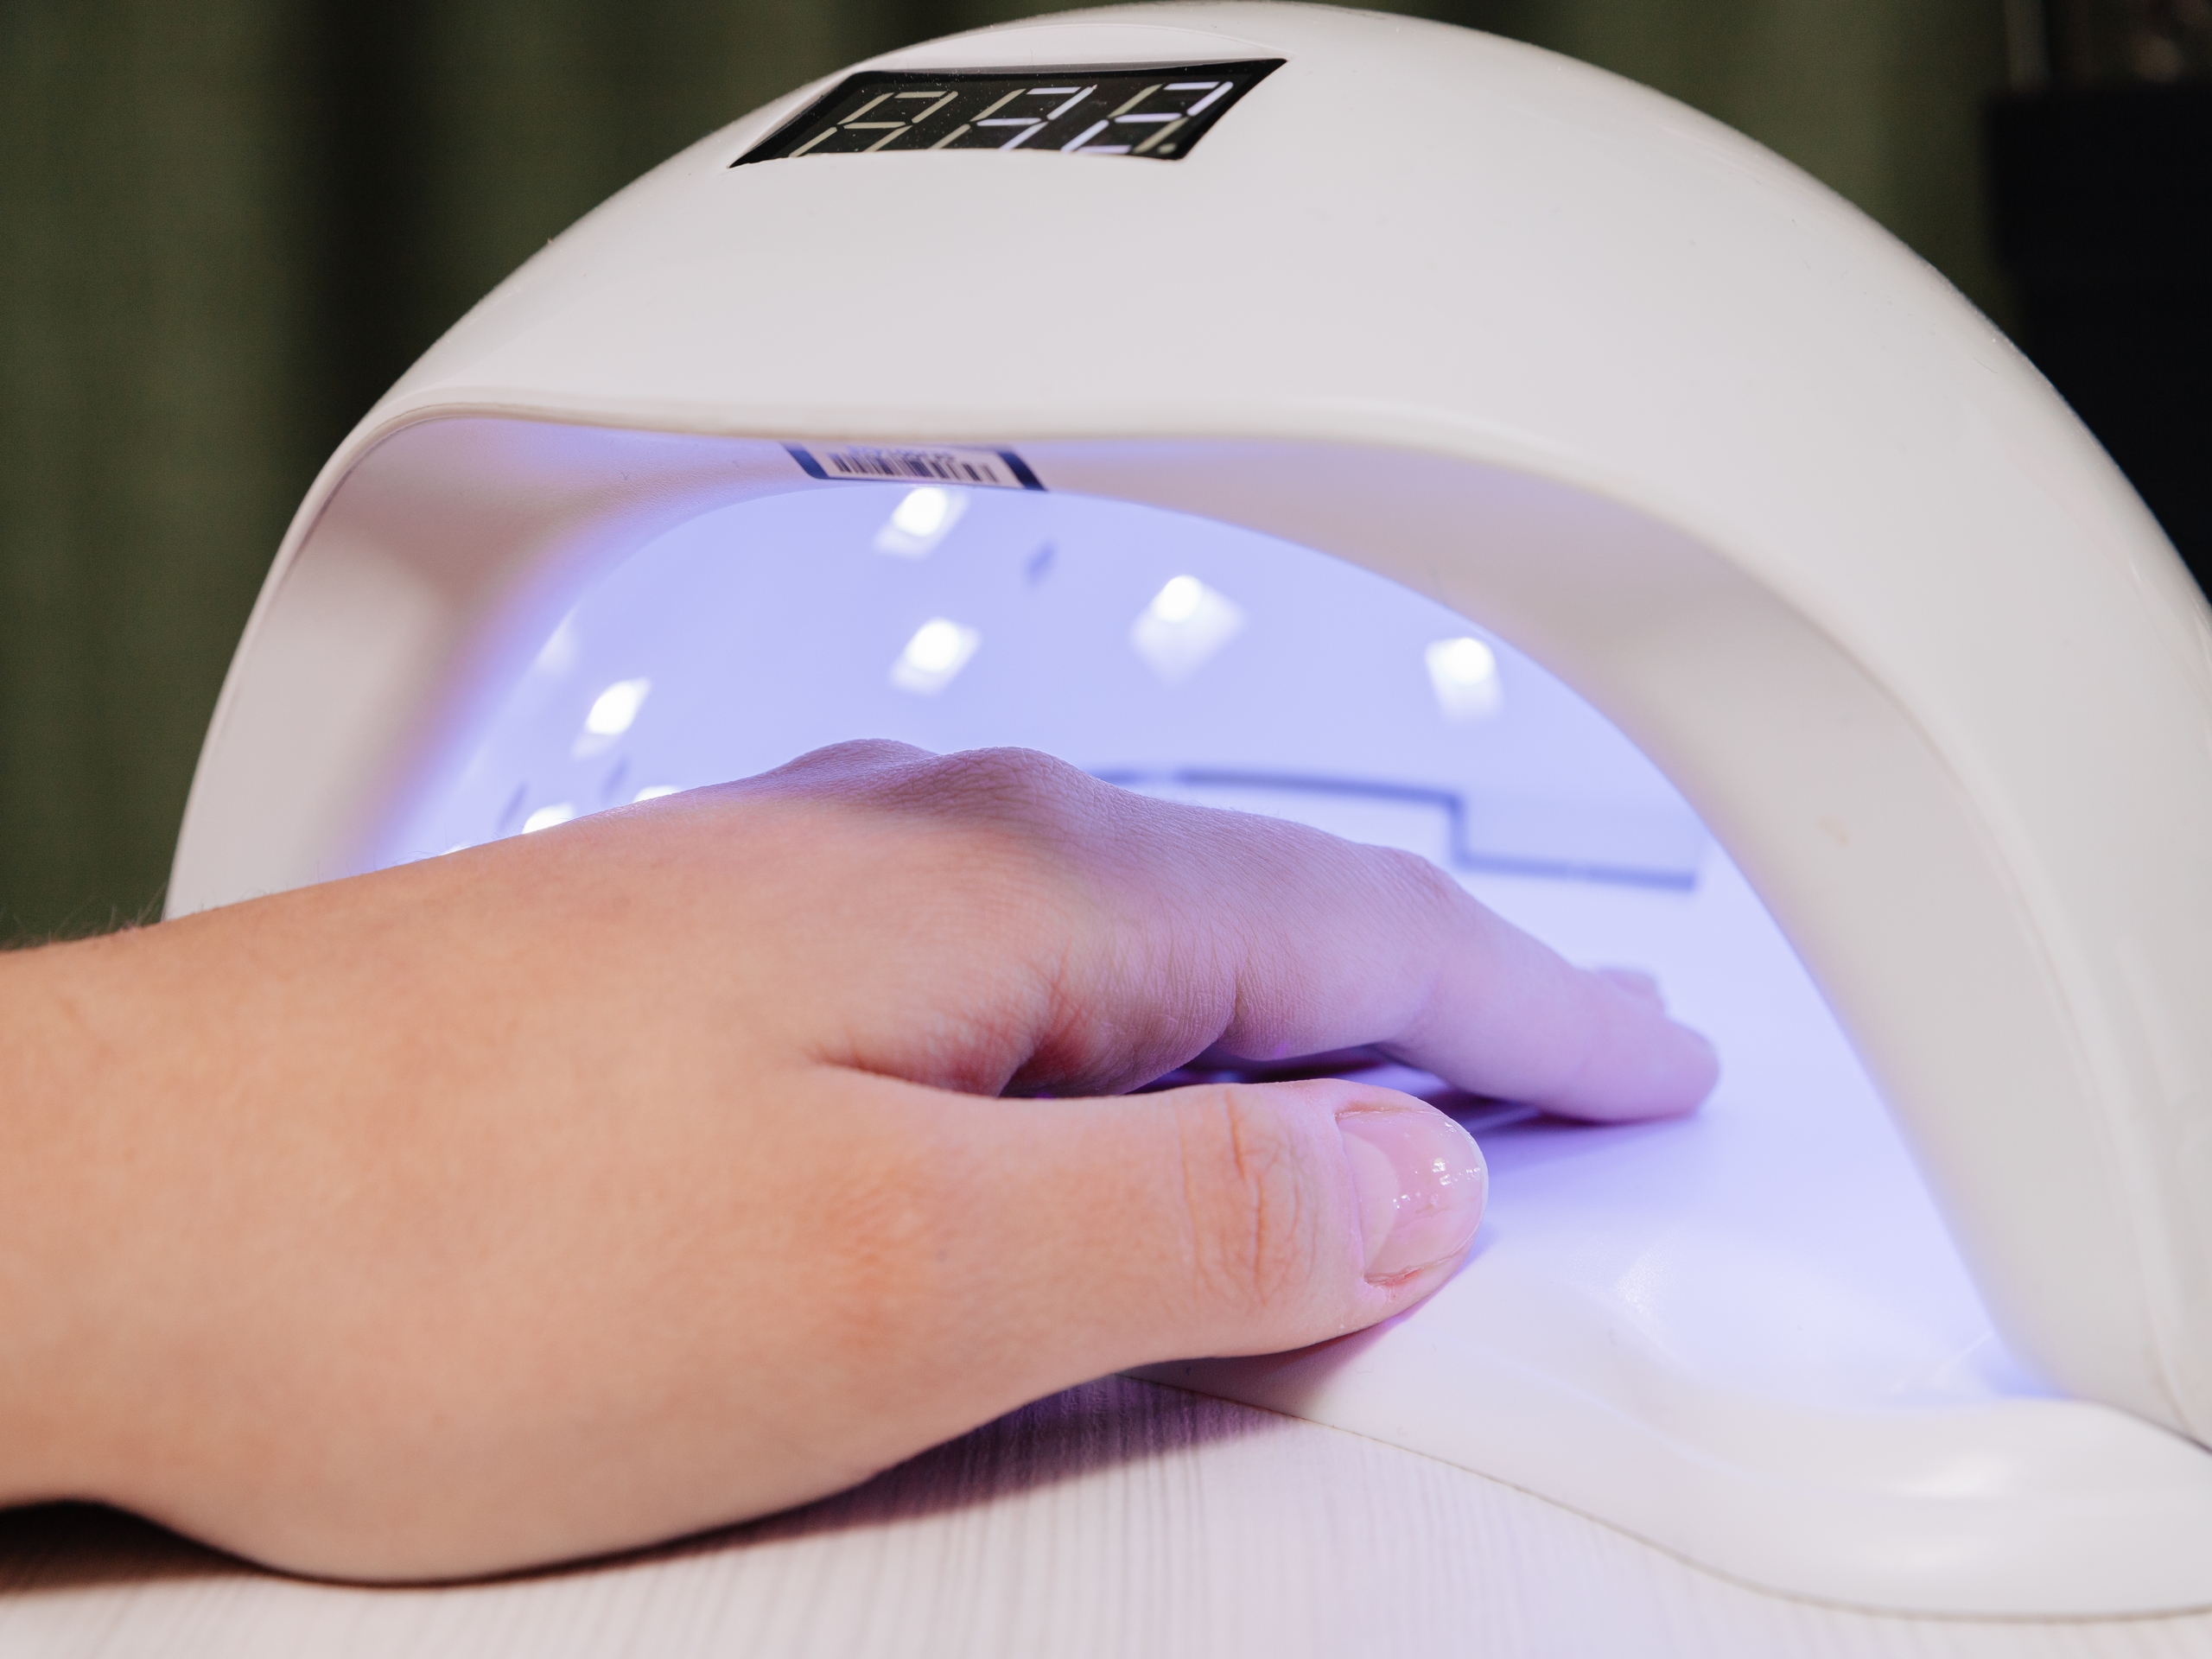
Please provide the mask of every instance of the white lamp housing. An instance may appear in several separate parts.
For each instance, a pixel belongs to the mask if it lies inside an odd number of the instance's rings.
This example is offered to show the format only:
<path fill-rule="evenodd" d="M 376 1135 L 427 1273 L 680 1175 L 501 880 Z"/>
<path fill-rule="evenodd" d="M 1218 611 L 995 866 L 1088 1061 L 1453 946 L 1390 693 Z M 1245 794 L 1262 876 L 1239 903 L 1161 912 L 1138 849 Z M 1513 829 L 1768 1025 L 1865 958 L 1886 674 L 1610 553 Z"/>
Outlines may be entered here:
<path fill-rule="evenodd" d="M 1433 1302 L 1386 1332 L 1286 1360 L 1174 1367 L 1179 1378 L 1398 1440 L 1544 1493 L 1753 1583 L 1832 1599 L 1936 1611 L 2079 1614 L 2212 1605 L 2212 626 L 2190 581 L 2121 476 L 2032 367 L 1933 271 L 1846 204 L 1751 143 L 1649 91 L 1541 51 L 1434 24 L 1289 4 L 1192 3 L 1073 13 L 931 42 L 871 60 L 907 111 L 863 149 L 842 75 L 804 89 L 700 142 L 590 213 L 471 311 L 372 411 L 322 471 L 288 534 L 232 666 L 196 776 L 170 887 L 172 914 L 337 876 L 790 756 L 661 743 L 716 663 L 768 663 L 715 721 L 785 738 L 906 733 L 1031 740 L 1149 787 L 1255 791 L 1444 813 L 1469 881 L 1537 880 L 1548 845 L 1608 916 L 1700 916 L 1729 1084 L 1706 1122 L 1648 1131 L 1533 1130 L 1544 1157 L 1500 1157 L 1491 1241 Z M 963 71 L 1072 87 L 1088 76 L 1169 68 L 1131 122 L 1196 103 L 1209 66 L 1276 63 L 1147 154 L 1030 121 L 1019 148 L 928 147 L 925 103 Z M 1954 1247 L 2001 1338 L 1944 1371 L 1939 1332 L 1913 1384 L 1851 1369 L 1847 1338 L 1955 1270 Z M 1565 683 L 1602 715 L 1557 715 L 1606 791 L 1555 791 L 1541 836 L 1478 798 Z M 1231 696 L 1296 630 L 1311 673 L 1370 649 L 1404 666 L 1403 699 L 1354 733 L 1281 662 L 1280 704 Z M 1700 1324 L 1758 1258 L 1805 1326 Z M 849 711 L 785 634 L 852 640 Z M 1121 750 L 1091 736 L 1182 697 Z M 1911 1155 L 1858 1102 L 1862 1062 Z M 513 761 L 545 722 L 541 772 Z M 1753 1058 L 1763 1029 L 1806 1039 Z"/>

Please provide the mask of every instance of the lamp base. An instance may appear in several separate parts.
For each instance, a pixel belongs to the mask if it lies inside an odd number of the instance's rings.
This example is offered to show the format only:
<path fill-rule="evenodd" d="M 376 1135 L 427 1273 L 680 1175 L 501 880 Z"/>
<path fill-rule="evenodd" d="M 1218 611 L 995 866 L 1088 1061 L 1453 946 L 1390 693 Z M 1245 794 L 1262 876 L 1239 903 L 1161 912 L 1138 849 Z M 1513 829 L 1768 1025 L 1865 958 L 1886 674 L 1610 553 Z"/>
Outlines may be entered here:
<path fill-rule="evenodd" d="M 1468 1119 L 1491 1163 L 1491 1207 L 1471 1260 L 1433 1298 L 1385 1325 L 1294 1354 L 1173 1363 L 1137 1375 L 1325 1423 L 1438 1458 L 1562 1503 L 1738 1581 L 1814 1600 L 1921 1614 L 2069 1618 L 2170 1611 L 2212 1605 L 2212 1452 L 2113 1408 L 2055 1397 L 2016 1366 L 1996 1335 L 1903 1144 L 1825 1005 L 1739 874 L 1714 849 L 1692 893 L 1630 891 L 1577 882 L 1470 878 L 1477 896 L 1578 959 L 1656 970 L 1675 1010 L 1719 1043 L 1725 1078 L 1702 1113 L 1680 1122 L 1599 1128 L 1475 1111 Z M 1427 1093 L 1417 1073 L 1374 1079 Z"/>

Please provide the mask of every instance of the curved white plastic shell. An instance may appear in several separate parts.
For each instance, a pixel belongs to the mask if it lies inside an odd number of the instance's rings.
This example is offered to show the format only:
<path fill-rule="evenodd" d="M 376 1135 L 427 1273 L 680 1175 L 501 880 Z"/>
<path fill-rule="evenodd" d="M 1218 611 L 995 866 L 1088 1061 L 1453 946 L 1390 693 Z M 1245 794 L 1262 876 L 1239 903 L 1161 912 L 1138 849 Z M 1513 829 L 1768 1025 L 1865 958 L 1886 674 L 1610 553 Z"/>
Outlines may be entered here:
<path fill-rule="evenodd" d="M 302 505 L 242 645 L 201 761 L 175 869 L 172 913 L 349 872 L 448 712 L 514 660 L 531 598 L 713 505 L 804 485 L 777 440 L 1013 445 L 1048 486 L 1212 516 L 1341 556 L 1439 599 L 1529 652 L 1589 698 L 1662 766 L 1719 837 L 1819 981 L 1895 1112 L 2008 1342 L 2061 1389 L 2206 1442 L 2212 1433 L 2212 634 L 2203 604 L 2140 502 L 2035 371 L 1936 275 L 1848 206 L 1753 143 L 1648 91 L 1541 52 L 1438 25 L 1295 5 L 1197 4 L 1098 10 L 929 43 L 875 66 L 946 67 L 1287 59 L 1180 162 L 947 152 L 729 165 L 826 82 L 749 116 L 661 167 L 580 222 L 474 309 L 362 422 Z M 2081 1611 L 2212 1596 L 2180 1567 L 2158 1582 L 2056 1592 Z M 1983 1611 L 2065 1611 L 1991 1568 L 1960 1595 Z M 1797 1590 L 1930 1606 L 1941 1592 L 1834 1587 L 1756 1564 L 1736 1570 Z M 1629 1516 L 1624 1522 L 1708 1560 L 1727 1554 Z M 2173 1516 L 2211 1516 L 2202 1488 Z"/>

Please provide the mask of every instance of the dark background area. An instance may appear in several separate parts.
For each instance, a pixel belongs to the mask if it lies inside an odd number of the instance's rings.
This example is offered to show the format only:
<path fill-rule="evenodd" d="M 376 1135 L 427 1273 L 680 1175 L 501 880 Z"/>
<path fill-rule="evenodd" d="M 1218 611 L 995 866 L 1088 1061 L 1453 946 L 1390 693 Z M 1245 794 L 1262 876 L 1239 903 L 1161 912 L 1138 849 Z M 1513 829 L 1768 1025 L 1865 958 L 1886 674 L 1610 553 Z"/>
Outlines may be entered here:
<path fill-rule="evenodd" d="M 2017 337 L 2130 477 L 2207 590 L 2212 590 L 2212 0 L 2013 0 L 2041 24 L 2041 62 L 2027 65 L 2026 85 L 1993 102 L 1986 122 L 1989 185 L 1995 244 L 2013 282 Z"/>
<path fill-rule="evenodd" d="M 408 0 L 373 7 L 329 0 L 0 0 L 0 939 L 88 931 L 156 907 L 192 766 L 229 656 L 286 521 L 322 460 L 389 382 L 489 287 L 603 196 L 681 147 L 805 79 L 904 42 L 1052 8 L 1014 0 Z M 1888 225 L 2008 328 L 2023 319 L 2023 296 L 2000 275 L 1983 164 L 1985 111 L 2008 86 L 2085 98 L 2106 81 L 2186 77 L 2199 69 L 2190 0 L 2172 6 L 2173 62 L 2144 67 L 2140 28 L 2074 33 L 2067 0 L 2054 26 L 2035 0 L 1416 0 L 1393 9 L 1497 31 L 1583 58 L 1678 96 L 1779 150 Z M 2152 0 L 2079 0 L 2141 10 Z"/>

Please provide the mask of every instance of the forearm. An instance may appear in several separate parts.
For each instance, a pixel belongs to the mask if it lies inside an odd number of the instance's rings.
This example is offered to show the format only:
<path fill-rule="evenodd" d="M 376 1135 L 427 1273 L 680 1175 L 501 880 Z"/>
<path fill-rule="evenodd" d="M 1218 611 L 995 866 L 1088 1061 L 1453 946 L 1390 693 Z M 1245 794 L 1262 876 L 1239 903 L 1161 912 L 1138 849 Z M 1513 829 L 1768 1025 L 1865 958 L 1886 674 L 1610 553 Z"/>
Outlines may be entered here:
<path fill-rule="evenodd" d="M 299 1400 L 271 1400 L 265 1385 L 298 1371 L 299 1308 L 342 1308 L 357 1275 L 316 1256 L 317 1229 L 344 1211 L 344 1188 L 367 1164 L 359 1134 L 376 1086 L 406 1083 L 360 1052 L 361 1034 L 377 1023 L 334 967 L 347 939 L 343 908 L 327 891 L 250 904 L 185 921 L 0 957 L 0 1108 L 10 1150 L 0 1175 L 0 1503 L 82 1496 L 168 1514 L 176 1494 L 252 1482 L 251 1450 Z M 350 1091 L 357 1111 L 333 1112 Z"/>
<path fill-rule="evenodd" d="M 0 1503 L 98 1494 L 113 1450 L 122 1369 L 113 1363 L 128 1338 L 130 1268 L 124 1262 L 149 1210 L 144 1187 L 158 1183 L 162 1148 L 149 1135 L 148 1104 L 175 1091 L 162 1068 L 174 1061 L 181 1033 L 147 983 L 149 959 L 141 940 L 124 936 L 0 955 L 0 1127 L 8 1151 L 0 1162 Z"/>

